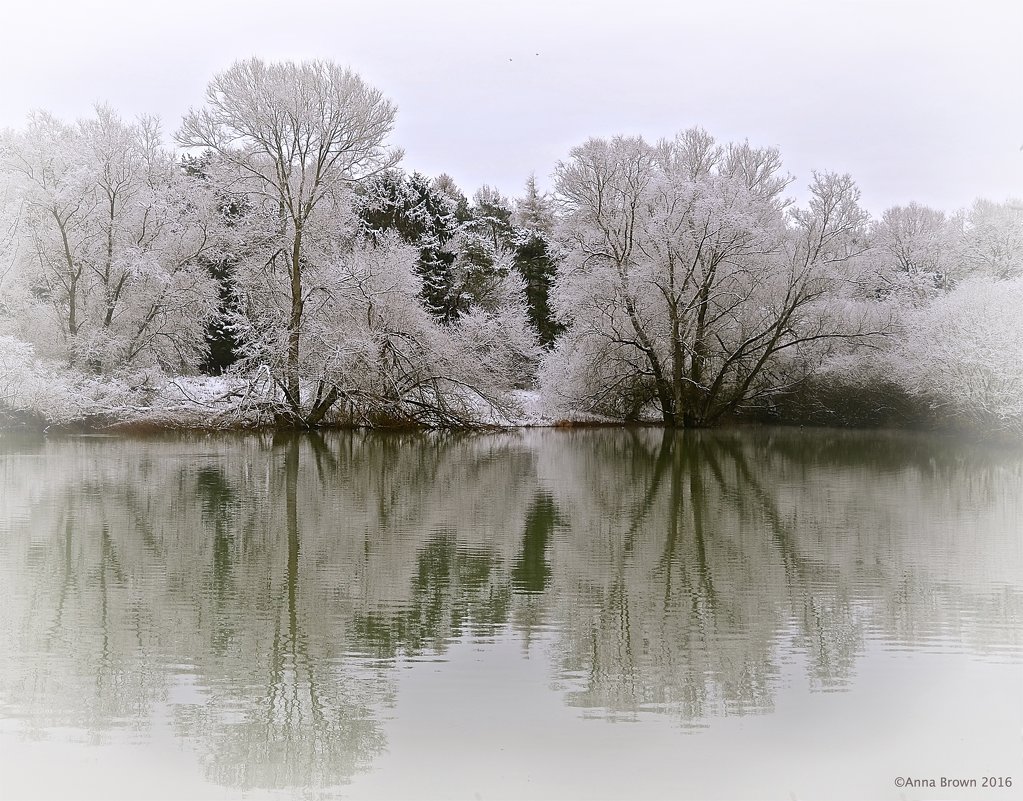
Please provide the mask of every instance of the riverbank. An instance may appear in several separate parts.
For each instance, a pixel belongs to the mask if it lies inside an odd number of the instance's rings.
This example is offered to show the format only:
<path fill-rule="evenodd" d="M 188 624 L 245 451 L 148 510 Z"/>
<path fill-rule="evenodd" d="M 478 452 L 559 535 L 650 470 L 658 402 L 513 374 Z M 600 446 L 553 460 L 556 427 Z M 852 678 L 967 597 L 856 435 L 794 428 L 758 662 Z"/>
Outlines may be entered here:
<path fill-rule="evenodd" d="M 130 380 L 92 378 L 73 384 L 57 381 L 49 394 L 28 382 L 31 393 L 9 393 L 0 401 L 0 431 L 51 434 L 123 433 L 140 434 L 179 431 L 266 431 L 295 429 L 274 416 L 281 406 L 244 378 L 199 376 L 170 377 L 149 373 Z M 940 411 L 891 387 L 852 391 L 848 388 L 816 386 L 785 396 L 773 407 L 730 418 L 721 427 L 776 425 L 823 428 L 906 430 L 964 435 L 981 440 L 1022 440 L 1023 436 L 1011 426 L 994 426 L 941 415 Z M 638 419 L 624 420 L 578 410 L 554 409 L 540 391 L 520 389 L 508 393 L 493 404 L 474 397 L 460 411 L 460 422 L 432 418 L 421 409 L 363 410 L 357 414 L 340 407 L 317 428 L 326 429 L 423 430 L 493 430 L 527 428 L 586 428 L 663 425 L 653 407 Z M 21 404 L 10 404 L 12 398 L 21 398 Z"/>
<path fill-rule="evenodd" d="M 39 373 L 8 382 L 8 391 L 0 399 L 0 430 L 59 432 L 195 430 L 217 431 L 274 429 L 295 427 L 281 422 L 282 403 L 265 384 L 239 377 L 211 376 L 168 377 L 154 371 L 128 376 L 103 378 L 78 376 L 70 381 L 68 374 L 56 375 L 48 382 Z M 318 428 L 426 429 L 433 428 L 489 429 L 621 425 L 624 421 L 581 411 L 555 413 L 548 409 L 540 393 L 534 390 L 514 390 L 496 399 L 488 399 L 466 394 L 458 408 L 445 407 L 445 415 L 419 405 L 377 401 L 357 410 L 339 403 Z M 657 423 L 656 418 L 638 422 Z M 310 396 L 314 388 L 306 388 Z"/>

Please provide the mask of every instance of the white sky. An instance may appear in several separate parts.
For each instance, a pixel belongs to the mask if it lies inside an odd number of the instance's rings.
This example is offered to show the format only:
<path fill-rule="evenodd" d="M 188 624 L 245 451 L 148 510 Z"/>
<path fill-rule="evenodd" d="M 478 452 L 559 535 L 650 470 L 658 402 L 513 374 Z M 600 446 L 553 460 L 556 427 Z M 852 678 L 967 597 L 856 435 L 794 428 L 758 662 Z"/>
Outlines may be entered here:
<path fill-rule="evenodd" d="M 447 171 L 468 195 L 485 182 L 516 196 L 533 170 L 544 187 L 557 161 L 589 136 L 639 133 L 652 140 L 698 124 L 722 140 L 749 138 L 754 145 L 777 145 L 799 193 L 814 169 L 850 172 L 862 188 L 864 205 L 874 213 L 914 200 L 951 211 L 981 196 L 996 200 L 1023 196 L 1023 2 L 1016 0 L 663 0 L 511 0 L 495 3 L 454 0 L 398 0 L 356 3 L 345 0 L 251 0 L 244 2 L 113 0 L 18 0 L 4 11 L 0 60 L 0 127 L 21 126 L 31 108 L 46 109 L 68 120 L 89 114 L 95 101 L 107 102 L 125 117 L 151 112 L 160 115 L 169 139 L 189 105 L 200 105 L 208 78 L 240 58 L 289 59 L 328 58 L 350 66 L 397 104 L 400 113 L 392 142 L 406 149 L 405 167 L 432 175 Z"/>

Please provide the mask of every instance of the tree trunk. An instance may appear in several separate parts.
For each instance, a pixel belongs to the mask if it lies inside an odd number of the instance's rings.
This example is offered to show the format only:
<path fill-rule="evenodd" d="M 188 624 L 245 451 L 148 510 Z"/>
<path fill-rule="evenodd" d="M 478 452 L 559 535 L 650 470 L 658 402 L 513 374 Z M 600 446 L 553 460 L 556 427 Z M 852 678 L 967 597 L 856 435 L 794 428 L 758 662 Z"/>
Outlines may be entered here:
<path fill-rule="evenodd" d="M 300 365 L 300 338 L 303 307 L 301 265 L 301 229 L 297 227 L 293 243 L 290 263 L 291 291 L 291 310 L 288 327 L 288 347 L 286 371 L 286 387 L 288 396 L 287 400 L 295 417 L 300 418 L 302 413 L 299 375 Z"/>
<path fill-rule="evenodd" d="M 68 270 L 68 334 L 71 341 L 69 349 L 69 363 L 73 365 L 76 359 L 74 344 L 79 328 L 77 316 L 78 294 L 78 281 L 81 270 L 75 267 L 74 260 L 66 229 L 66 221 L 61 219 L 55 208 L 50 211 L 58 226 L 62 240 L 64 257 Z"/>
<path fill-rule="evenodd" d="M 677 424 L 677 410 L 674 402 L 674 398 L 670 387 L 663 377 L 658 376 L 655 379 L 657 389 L 658 399 L 661 406 L 662 416 L 662 420 L 665 426 L 675 428 Z"/>
<path fill-rule="evenodd" d="M 339 393 L 336 387 L 331 387 L 323 397 L 318 399 L 305 421 L 309 427 L 316 427 L 322 422 L 328 412 L 335 404 L 339 397 Z"/>

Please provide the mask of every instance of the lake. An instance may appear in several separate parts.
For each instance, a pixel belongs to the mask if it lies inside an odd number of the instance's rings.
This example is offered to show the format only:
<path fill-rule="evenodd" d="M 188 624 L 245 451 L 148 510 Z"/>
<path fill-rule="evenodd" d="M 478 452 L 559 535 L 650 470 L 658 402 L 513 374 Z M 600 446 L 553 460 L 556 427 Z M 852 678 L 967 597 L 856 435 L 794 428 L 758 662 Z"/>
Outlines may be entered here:
<path fill-rule="evenodd" d="M 644 428 L 466 433 L 181 434 L 0 439 L 0 798 L 480 798 L 1018 799 L 1023 783 L 1023 449 L 924 434 L 764 428 L 674 433 Z"/>

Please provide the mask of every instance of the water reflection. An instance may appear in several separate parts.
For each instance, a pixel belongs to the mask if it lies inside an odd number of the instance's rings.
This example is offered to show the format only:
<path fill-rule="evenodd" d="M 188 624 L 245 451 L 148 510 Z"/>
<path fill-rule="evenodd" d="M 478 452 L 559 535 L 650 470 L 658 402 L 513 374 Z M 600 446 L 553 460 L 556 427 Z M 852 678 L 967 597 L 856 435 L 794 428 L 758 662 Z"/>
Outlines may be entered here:
<path fill-rule="evenodd" d="M 525 529 L 522 539 L 521 555 L 516 561 L 511 575 L 514 589 L 519 592 L 534 593 L 543 592 L 549 585 L 551 573 L 547 551 L 555 527 L 563 524 L 557 513 L 557 507 L 551 495 L 545 492 L 538 492 L 533 500 L 526 518 Z"/>
<path fill-rule="evenodd" d="M 1020 659 L 1023 568 L 1017 524 L 1023 517 L 1023 454 L 918 436 L 784 430 L 677 433 L 641 430 L 536 431 L 480 436 L 448 434 L 190 435 L 143 438 L 0 439 L 0 576 L 6 587 L 0 634 L 9 645 L 0 666 L 0 719 L 14 719 L 30 735 L 71 726 L 98 740 L 119 734 L 145 741 L 160 714 L 170 716 L 176 736 L 195 747 L 210 780 L 241 788 L 331 787 L 370 767 L 386 746 L 384 721 L 396 708 L 396 669 L 410 660 L 442 658 L 451 642 L 516 632 L 527 645 L 539 628 L 550 633 L 550 673 L 562 701 L 595 717 L 637 720 L 647 711 L 663 713 L 684 726 L 705 726 L 724 715 L 770 712 L 792 664 L 804 665 L 806 687 L 829 691 L 855 688 L 857 667 L 869 642 L 912 652 L 955 650 L 990 659 Z"/>

